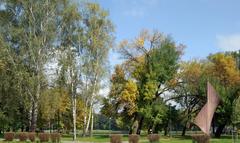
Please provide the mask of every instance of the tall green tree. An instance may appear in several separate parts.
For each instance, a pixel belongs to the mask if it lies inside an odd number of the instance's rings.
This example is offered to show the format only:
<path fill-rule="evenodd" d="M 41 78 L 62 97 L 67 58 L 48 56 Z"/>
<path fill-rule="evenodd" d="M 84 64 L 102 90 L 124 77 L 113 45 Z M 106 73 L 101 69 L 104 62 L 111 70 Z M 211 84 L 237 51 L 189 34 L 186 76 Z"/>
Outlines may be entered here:
<path fill-rule="evenodd" d="M 8 32 L 3 35 L 5 40 L 7 40 L 8 47 L 10 47 L 9 51 L 13 50 L 18 57 L 18 61 L 19 59 L 22 63 L 24 65 L 20 68 L 25 68 L 25 69 L 29 75 L 28 82 L 26 88 L 31 104 L 30 110 L 31 130 L 35 132 L 37 122 L 38 108 L 38 102 L 41 95 L 41 90 L 45 87 L 44 66 L 47 61 L 52 49 L 56 33 L 55 31 L 56 21 L 56 16 L 55 9 L 57 2 L 55 1 L 43 0 L 41 1 L 5 1 L 4 12 L 7 17 L 6 27 L 8 27 L 1 32 Z M 12 64 L 17 67 L 18 63 L 13 59 L 11 59 Z M 9 58 L 13 58 L 11 55 Z"/>
<path fill-rule="evenodd" d="M 183 45 L 177 45 L 168 37 L 155 30 L 152 34 L 144 29 L 137 38 L 130 42 L 126 40 L 121 43 L 120 46 L 119 51 L 126 60 L 124 64 L 127 81 L 133 81 L 137 88 L 137 97 L 134 93 L 131 97 L 134 104 L 134 109 L 131 113 L 129 119 L 132 120 L 132 126 L 129 133 L 136 133 L 140 134 L 140 132 L 144 124 L 144 118 L 147 123 L 147 128 L 152 131 L 157 125 L 161 123 L 165 113 L 164 107 L 165 105 L 161 96 L 168 90 L 168 83 L 173 77 L 177 71 L 178 67 L 178 63 L 182 53 Z M 118 95 L 112 96 L 115 97 L 123 97 L 124 94 L 117 92 L 114 93 Z M 114 100 L 110 95 L 109 100 Z M 111 90 L 115 91 L 113 85 Z M 124 88 L 120 90 L 124 90 Z"/>
<path fill-rule="evenodd" d="M 81 45 L 81 39 L 82 29 L 80 25 L 81 21 L 81 17 L 78 9 L 76 4 L 69 3 L 71 2 L 69 1 L 64 1 L 62 5 L 64 9 L 61 13 L 60 26 L 61 24 L 59 36 L 60 42 L 60 48 L 57 52 L 57 56 L 59 56 L 59 62 L 60 74 L 63 74 L 59 77 L 64 79 L 58 80 L 61 82 L 60 85 L 65 85 L 67 90 L 71 97 L 71 105 L 73 129 L 73 138 L 74 142 L 76 140 L 77 130 L 76 126 L 77 116 L 77 87 L 80 83 L 81 69 L 81 61 L 79 61 L 81 54 L 80 49 L 81 51 L 82 46 Z"/>
<path fill-rule="evenodd" d="M 113 26 L 108 16 L 109 16 L 108 12 L 102 9 L 98 4 L 92 3 L 85 3 L 84 8 L 82 11 L 83 24 L 84 41 L 83 45 L 84 49 L 83 51 L 85 56 L 83 57 L 84 61 L 83 70 L 83 78 L 84 88 L 83 90 L 85 106 L 84 117 L 84 122 L 83 135 L 84 137 L 89 129 L 91 123 L 90 135 L 92 135 L 93 123 L 93 107 L 96 100 L 95 100 L 98 95 L 100 89 L 102 85 L 102 79 L 106 77 L 108 66 L 108 55 L 109 51 L 112 47 L 113 41 Z"/>
<path fill-rule="evenodd" d="M 191 61 L 183 62 L 181 63 L 179 72 L 176 74 L 175 78 L 172 83 L 172 90 L 173 94 L 172 95 L 168 100 L 172 100 L 178 103 L 180 106 L 182 110 L 181 119 L 181 121 L 183 125 L 182 136 L 185 136 L 186 130 L 190 128 L 190 125 L 193 121 L 196 114 L 206 102 L 206 97 L 205 99 L 206 91 L 206 85 L 208 78 L 206 71 L 207 72 L 208 65 L 205 61 L 193 60 Z"/>
<path fill-rule="evenodd" d="M 211 55 L 209 56 L 209 60 L 212 65 L 209 69 L 211 69 L 209 71 L 210 79 L 214 82 L 217 89 L 217 90 L 221 96 L 222 102 L 223 102 L 219 109 L 216 113 L 216 119 L 218 127 L 215 134 L 216 137 L 220 137 L 225 126 L 228 125 L 232 124 L 232 120 L 227 119 L 224 117 L 231 117 L 233 116 L 234 108 L 234 102 L 238 99 L 239 95 L 240 79 L 240 74 L 237 65 L 236 60 L 230 55 L 226 55 L 222 53 L 216 53 L 218 54 Z"/>
<path fill-rule="evenodd" d="M 93 128 L 93 106 L 97 101 L 97 97 L 108 68 L 108 53 L 113 41 L 113 26 L 108 16 L 108 12 L 102 9 L 98 4 L 87 2 L 82 2 L 76 3 L 69 0 L 54 1 L 46 0 L 34 1 L 5 0 L 0 2 L 1 7 L 0 12 L 0 57 L 0 64 L 1 92 L 0 96 L 1 100 L 0 111 L 4 120 L 6 118 L 12 119 L 7 123 L 10 129 L 17 129 L 21 126 L 22 129 L 35 131 L 38 122 L 38 127 L 42 127 L 40 123 L 46 123 L 43 118 L 45 117 L 49 120 L 60 117 L 59 122 L 62 122 L 66 128 L 73 127 L 74 139 L 76 138 L 77 127 L 82 127 L 85 135 L 91 126 L 90 133 Z M 65 97 L 69 95 L 65 102 L 64 107 L 59 108 L 56 115 L 51 111 L 49 107 L 54 106 L 55 108 L 57 95 L 61 97 Z M 52 71 L 47 68 L 49 65 L 56 66 L 57 74 L 52 77 L 56 78 L 49 77 Z M 54 99 L 46 103 L 40 101 L 51 98 Z M 79 125 L 83 121 L 79 118 L 84 115 L 83 126 Z M 51 94 L 55 95 L 54 97 L 48 96 Z M 72 100 L 69 103 L 68 99 Z M 83 110 L 77 109 L 82 108 Z"/>

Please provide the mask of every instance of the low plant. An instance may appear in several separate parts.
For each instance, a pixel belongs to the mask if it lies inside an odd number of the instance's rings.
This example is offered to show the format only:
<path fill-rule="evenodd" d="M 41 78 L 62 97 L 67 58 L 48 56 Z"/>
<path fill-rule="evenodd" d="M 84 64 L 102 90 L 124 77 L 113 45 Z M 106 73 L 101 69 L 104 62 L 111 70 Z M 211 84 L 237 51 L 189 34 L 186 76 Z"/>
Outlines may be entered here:
<path fill-rule="evenodd" d="M 61 136 L 60 133 L 51 133 L 50 135 L 51 141 L 55 143 L 59 143 L 60 141 Z"/>
<path fill-rule="evenodd" d="M 129 143 L 138 143 L 139 142 L 140 136 L 136 134 L 133 134 L 129 135 L 129 136 L 128 140 L 129 138 Z"/>
<path fill-rule="evenodd" d="M 18 132 L 18 137 L 19 141 L 26 141 L 28 138 L 28 134 L 25 132 L 20 132 L 19 134 Z"/>
<path fill-rule="evenodd" d="M 120 134 L 113 134 L 115 135 L 110 135 L 110 142 L 113 143 L 121 143 L 122 141 L 122 135 Z"/>
<path fill-rule="evenodd" d="M 49 133 L 39 133 L 38 136 L 40 142 L 48 142 L 49 140 Z"/>
<path fill-rule="evenodd" d="M 29 132 L 28 134 L 28 138 L 31 142 L 35 142 L 35 133 L 33 132 Z"/>
<path fill-rule="evenodd" d="M 12 132 L 6 132 L 5 131 L 4 136 L 5 141 L 13 141 L 14 137 L 15 134 Z"/>
<path fill-rule="evenodd" d="M 148 137 L 149 142 L 154 143 L 155 142 L 159 142 L 160 138 L 160 135 L 158 134 L 149 134 Z"/>
<path fill-rule="evenodd" d="M 193 142 L 202 143 L 209 143 L 210 141 L 210 136 L 205 134 L 200 134 L 202 135 L 193 135 L 192 138 Z"/>

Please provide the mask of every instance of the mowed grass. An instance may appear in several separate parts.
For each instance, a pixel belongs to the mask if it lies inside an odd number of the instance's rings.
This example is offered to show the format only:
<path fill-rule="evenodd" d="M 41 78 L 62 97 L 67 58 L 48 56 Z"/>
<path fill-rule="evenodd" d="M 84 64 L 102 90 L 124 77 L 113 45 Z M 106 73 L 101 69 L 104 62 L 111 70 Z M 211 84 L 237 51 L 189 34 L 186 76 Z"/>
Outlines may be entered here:
<path fill-rule="evenodd" d="M 109 142 L 110 140 L 109 135 L 95 135 L 92 137 L 77 137 L 77 140 L 81 142 Z M 62 135 L 64 136 L 60 139 L 63 141 L 72 141 L 72 137 L 71 137 L 68 135 Z M 128 141 L 128 137 L 129 136 L 125 135 L 122 137 L 122 141 Z"/>
<path fill-rule="evenodd" d="M 182 139 L 176 138 L 173 138 L 169 139 L 160 139 L 160 143 L 192 143 L 192 140 L 190 139 Z M 232 143 L 232 140 L 230 139 L 211 139 L 210 143 Z M 149 143 L 149 141 L 139 141 L 142 143 Z"/>
<path fill-rule="evenodd" d="M 76 139 L 80 142 L 84 142 L 99 143 L 105 143 L 110 142 L 110 140 L 109 135 L 96 135 L 92 137 L 79 137 Z M 179 136 L 171 137 L 161 136 L 160 139 L 160 143 L 192 143 L 192 140 L 190 136 L 184 137 Z M 232 141 L 231 136 L 224 136 L 220 139 L 219 139 L 212 138 L 210 142 L 211 143 L 232 143 Z M 61 139 L 61 142 L 63 143 L 65 142 L 70 143 L 68 142 L 72 141 L 72 137 L 68 135 L 64 135 Z M 140 143 L 149 143 L 149 142 L 146 136 L 141 136 L 140 141 Z M 128 137 L 129 136 L 125 135 L 122 137 L 122 141 L 126 142 L 128 141 Z M 21 142 L 14 140 L 16 141 L 10 142 L 13 143 L 23 143 L 25 142 Z M 0 143 L 8 143 L 5 141 L 0 141 Z M 32 143 L 28 141 L 27 141 L 27 143 Z"/>
<path fill-rule="evenodd" d="M 190 136 L 184 137 L 179 136 L 171 137 L 161 136 L 160 139 L 160 143 L 192 143 L 192 140 Z M 100 142 L 98 143 L 105 142 L 109 142 L 110 140 L 109 135 L 95 135 L 97 136 L 89 137 L 78 137 L 77 140 L 81 142 Z M 232 143 L 232 140 L 230 136 L 224 136 L 220 139 L 218 139 L 212 138 L 210 143 Z M 149 143 L 149 142 L 146 136 L 141 136 L 140 139 L 140 143 Z M 125 135 L 122 137 L 122 141 L 128 141 L 128 137 L 129 136 Z M 69 138 L 66 138 L 66 137 L 62 139 L 62 141 L 67 140 L 69 141 L 73 139 Z"/>

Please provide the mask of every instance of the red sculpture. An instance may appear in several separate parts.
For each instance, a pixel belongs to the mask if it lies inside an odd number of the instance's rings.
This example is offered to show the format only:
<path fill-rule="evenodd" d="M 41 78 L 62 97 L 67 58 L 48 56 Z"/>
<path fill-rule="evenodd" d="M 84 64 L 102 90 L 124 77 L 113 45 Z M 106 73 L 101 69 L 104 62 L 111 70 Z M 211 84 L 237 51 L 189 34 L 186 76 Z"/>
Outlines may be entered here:
<path fill-rule="evenodd" d="M 205 134 L 210 135 L 210 129 L 213 116 L 216 109 L 220 101 L 220 99 L 216 91 L 210 83 L 208 81 L 207 88 L 207 102 L 203 107 L 196 117 L 194 122 Z"/>

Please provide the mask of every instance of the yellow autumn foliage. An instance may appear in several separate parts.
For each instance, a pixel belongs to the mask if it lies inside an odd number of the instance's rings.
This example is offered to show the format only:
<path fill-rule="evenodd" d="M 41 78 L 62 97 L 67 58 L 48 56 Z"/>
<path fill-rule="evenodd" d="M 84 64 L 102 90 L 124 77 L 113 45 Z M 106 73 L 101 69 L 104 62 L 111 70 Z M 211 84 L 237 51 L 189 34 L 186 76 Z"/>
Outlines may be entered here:
<path fill-rule="evenodd" d="M 135 84 L 134 82 L 130 80 L 130 81 L 127 82 L 124 88 L 124 89 L 121 94 L 122 95 L 121 98 L 123 102 L 134 102 L 136 100 L 138 93 L 136 82 Z"/>
<path fill-rule="evenodd" d="M 216 54 L 211 57 L 212 65 L 209 71 L 220 80 L 222 84 L 230 86 L 234 86 L 235 85 L 240 84 L 240 74 L 238 70 L 237 71 L 237 66 L 235 60 L 232 56 L 228 55 L 226 55 L 219 53 L 221 54 Z"/>
<path fill-rule="evenodd" d="M 135 102 L 136 101 L 139 94 L 138 91 L 136 83 L 130 80 L 126 83 L 126 84 L 122 92 L 121 93 L 121 103 L 125 105 L 128 109 L 128 114 L 131 115 L 136 111 L 136 107 Z"/>
<path fill-rule="evenodd" d="M 144 45 L 144 39 L 142 38 L 138 38 L 136 41 L 136 45 L 139 47 L 143 47 Z"/>

